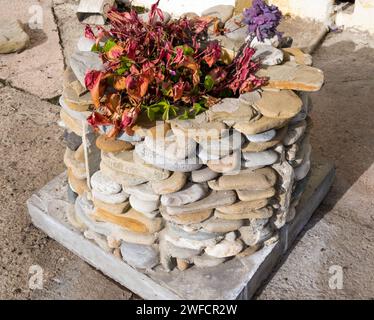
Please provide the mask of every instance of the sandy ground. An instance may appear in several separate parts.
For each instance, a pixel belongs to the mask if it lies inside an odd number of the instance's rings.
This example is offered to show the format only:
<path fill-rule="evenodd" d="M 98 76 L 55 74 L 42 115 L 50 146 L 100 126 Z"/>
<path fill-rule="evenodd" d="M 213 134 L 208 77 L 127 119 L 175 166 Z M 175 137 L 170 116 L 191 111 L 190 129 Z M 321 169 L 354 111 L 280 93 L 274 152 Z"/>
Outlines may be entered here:
<path fill-rule="evenodd" d="M 314 108 L 313 114 L 314 128 L 312 139 L 314 150 L 335 163 L 337 168 L 337 178 L 331 191 L 311 220 L 280 267 L 258 294 L 257 299 L 349 299 L 374 298 L 374 276 L 372 272 L 374 259 L 374 202 L 373 198 L 374 182 L 374 39 L 362 33 L 345 32 L 329 35 L 314 55 L 314 64 L 325 71 L 326 85 L 319 93 L 313 94 Z M 0 162 L 0 299 L 131 299 L 137 297 L 85 263 L 34 227 L 28 217 L 25 201 L 38 189 L 64 169 L 62 161 L 63 154 L 62 131 L 57 124 L 59 107 L 50 101 L 55 101 L 54 90 L 49 90 L 43 101 L 32 92 L 21 82 L 12 83 L 7 77 L 2 78 L 0 71 Z M 76 26 L 68 25 L 71 31 L 66 29 L 66 20 L 74 11 L 75 1 L 59 0 L 52 13 L 57 24 L 44 31 L 47 36 L 58 26 L 62 46 L 55 50 L 69 53 L 74 46 L 69 42 L 69 31 L 76 36 L 80 33 Z M 40 264 L 44 271 L 44 288 L 40 290 L 30 290 L 28 285 L 29 267 Z M 334 291 L 329 285 L 331 267 L 343 269 L 343 289 Z M 58 55 L 56 61 L 62 68 L 63 63 Z M 0 56 L 0 69 L 6 64 Z M 61 83 L 61 78 L 55 77 L 52 82 Z M 23 56 L 14 55 L 12 63 Z"/>

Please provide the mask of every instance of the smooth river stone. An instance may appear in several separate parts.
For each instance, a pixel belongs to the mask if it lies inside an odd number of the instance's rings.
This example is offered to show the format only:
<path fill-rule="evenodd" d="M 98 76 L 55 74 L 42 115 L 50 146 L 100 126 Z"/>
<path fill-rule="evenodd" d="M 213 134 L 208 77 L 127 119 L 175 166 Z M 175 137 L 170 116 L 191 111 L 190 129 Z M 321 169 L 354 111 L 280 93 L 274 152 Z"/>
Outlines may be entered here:
<path fill-rule="evenodd" d="M 147 184 L 142 184 L 135 186 L 124 187 L 124 191 L 129 194 L 135 196 L 140 199 L 147 201 L 158 201 L 160 197 L 159 195 L 154 192 L 152 188 L 150 183 L 145 183 Z"/>
<path fill-rule="evenodd" d="M 116 194 L 106 194 L 99 191 L 95 189 L 92 189 L 92 193 L 93 197 L 101 201 L 111 204 L 119 204 L 125 202 L 129 197 L 129 195 L 123 191 L 120 192 Z"/>
<path fill-rule="evenodd" d="M 89 39 L 84 36 L 81 36 L 78 41 L 77 44 L 77 49 L 82 52 L 91 52 L 91 50 L 93 46 L 96 43 L 94 39 Z M 102 42 L 101 45 L 103 45 Z"/>
<path fill-rule="evenodd" d="M 188 172 L 199 169 L 203 165 L 199 161 L 198 157 L 195 156 L 191 158 L 176 161 L 176 160 L 166 158 L 154 152 L 148 148 L 146 146 L 144 143 L 138 143 L 135 147 L 135 151 L 137 155 L 145 162 L 159 168 L 170 171 L 184 172 Z"/>
<path fill-rule="evenodd" d="M 143 198 L 138 198 L 138 197 L 134 195 L 130 195 L 129 201 L 131 206 L 136 210 L 140 212 L 144 212 L 149 213 L 159 209 L 159 200 L 153 201 L 149 201 L 141 199 Z"/>
<path fill-rule="evenodd" d="M 207 162 L 207 166 L 213 171 L 220 173 L 236 174 L 236 172 L 240 171 L 241 165 L 241 153 L 239 150 L 235 150 L 232 154 L 224 157 L 218 160 L 211 160 Z"/>
<path fill-rule="evenodd" d="M 251 121 L 243 122 L 237 122 L 234 126 L 235 129 L 244 134 L 247 134 L 252 135 L 264 132 L 273 129 L 277 129 L 283 127 L 288 123 L 290 119 L 275 118 L 271 118 L 263 116 L 260 119 Z"/>
<path fill-rule="evenodd" d="M 207 164 L 208 161 L 218 161 L 220 158 L 220 156 L 215 154 L 210 153 L 209 151 L 201 147 L 199 149 L 198 156 L 201 161 L 203 164 Z"/>
<path fill-rule="evenodd" d="M 220 206 L 224 206 L 232 204 L 236 201 L 237 197 L 235 191 L 212 191 L 208 196 L 196 202 L 181 206 L 171 207 L 166 207 L 167 214 L 172 215 L 181 215 L 198 212 L 200 211 L 213 209 Z"/>
<path fill-rule="evenodd" d="M 252 48 L 256 48 L 257 50 L 257 47 L 265 45 L 270 45 L 276 48 L 279 46 L 281 38 L 277 35 L 276 35 L 271 38 L 266 38 L 262 40 L 260 40 L 256 37 L 251 41 L 250 46 Z"/>
<path fill-rule="evenodd" d="M 278 144 L 280 144 L 286 135 L 287 133 L 288 127 L 286 126 L 277 131 L 275 138 L 269 141 L 265 142 L 257 142 L 259 143 L 251 142 L 247 144 L 247 145 L 242 148 L 242 152 L 261 152 L 266 150 L 272 148 Z"/>
<path fill-rule="evenodd" d="M 173 223 L 181 225 L 187 225 L 196 224 L 204 221 L 208 219 L 213 213 L 213 209 L 204 210 L 202 211 L 198 211 L 193 213 L 189 213 L 177 215 L 169 215 L 164 207 L 161 207 L 160 210 L 161 214 L 165 220 L 171 223 Z"/>
<path fill-rule="evenodd" d="M 209 239 L 216 238 L 221 235 L 217 233 L 205 232 L 200 229 L 201 230 L 187 232 L 177 225 L 169 223 L 168 223 L 166 227 L 167 232 L 168 231 L 169 235 L 170 233 L 174 234 L 179 237 L 194 240 L 205 240 Z"/>
<path fill-rule="evenodd" d="M 294 167 L 301 165 L 305 158 L 309 158 L 311 153 L 312 149 L 310 142 L 310 136 L 306 135 L 299 144 L 294 144 L 288 151 L 289 163 Z M 296 149 L 295 151 L 292 149 Z"/>
<path fill-rule="evenodd" d="M 298 181 L 302 180 L 303 179 L 307 176 L 309 172 L 311 167 L 311 163 L 310 159 L 305 159 L 301 165 L 299 167 L 295 168 L 295 180 Z"/>
<path fill-rule="evenodd" d="M 251 60 L 255 60 L 259 59 L 262 65 L 266 65 L 269 66 L 281 64 L 283 62 L 284 56 L 283 51 L 276 48 L 271 45 L 260 45 L 256 46 L 256 51 Z"/>
<path fill-rule="evenodd" d="M 302 105 L 302 101 L 299 96 L 290 90 L 270 91 L 267 90 L 262 92 L 262 98 L 256 102 L 254 106 L 263 116 L 271 118 L 281 118 L 287 119 L 291 118 L 295 116 L 301 111 Z"/>
<path fill-rule="evenodd" d="M 209 181 L 214 179 L 218 177 L 220 174 L 211 170 L 209 167 L 204 168 L 199 170 L 193 171 L 192 170 L 191 177 L 192 182 L 199 183 L 201 183 Z"/>
<path fill-rule="evenodd" d="M 264 207 L 268 204 L 268 200 L 266 199 L 261 199 L 263 200 L 244 201 L 240 201 L 228 206 L 223 206 L 217 207 L 217 210 L 224 214 L 242 214 L 255 210 L 260 209 Z"/>
<path fill-rule="evenodd" d="M 223 137 L 219 140 L 201 139 L 199 141 L 199 145 L 207 152 L 212 155 L 218 155 L 221 157 L 227 155 L 233 151 L 233 150 L 237 150 L 241 148 L 242 144 L 244 143 L 244 139 L 240 132 L 233 130 L 229 135 Z"/>
<path fill-rule="evenodd" d="M 97 171 L 92 175 L 91 180 L 91 184 L 92 188 L 104 194 L 110 195 L 119 193 L 122 189 L 121 185 L 113 181 L 102 173 L 102 171 Z"/>
<path fill-rule="evenodd" d="M 257 143 L 262 142 L 267 142 L 272 140 L 276 136 L 277 132 L 277 131 L 273 129 L 262 133 L 261 133 L 253 135 L 246 135 L 246 138 L 251 142 Z"/>
<path fill-rule="evenodd" d="M 78 179 L 74 174 L 73 172 L 69 167 L 67 171 L 68 175 L 68 181 L 70 186 L 73 191 L 79 195 L 81 195 L 85 192 L 88 192 L 89 190 L 86 179 Z"/>
<path fill-rule="evenodd" d="M 199 268 L 206 268 L 218 266 L 220 264 L 221 264 L 226 261 L 226 258 L 218 258 L 210 256 L 208 254 L 204 254 L 200 256 L 195 256 L 193 259 L 193 263 Z"/>
<path fill-rule="evenodd" d="M 263 219 L 272 217 L 273 213 L 273 208 L 271 207 L 265 207 L 263 208 L 246 212 L 247 213 L 234 214 L 230 213 L 230 214 L 223 213 L 218 210 L 215 210 L 214 215 L 217 218 L 227 220 L 233 220 L 254 219 Z"/>
<path fill-rule="evenodd" d="M 207 239 L 203 240 L 195 240 L 184 238 L 179 237 L 173 234 L 168 232 L 168 230 L 166 230 L 163 235 L 165 240 L 171 243 L 175 246 L 177 247 L 190 249 L 194 250 L 198 250 L 200 251 L 206 247 L 210 246 L 214 246 L 217 242 L 218 241 L 214 238 Z"/>
<path fill-rule="evenodd" d="M 103 173 L 105 175 L 112 180 L 120 184 L 124 187 L 137 185 L 142 184 L 148 181 L 146 178 L 144 178 L 130 174 L 127 174 L 109 167 L 102 161 L 101 161 L 100 165 L 100 169 Z"/>
<path fill-rule="evenodd" d="M 133 208 L 122 215 L 125 217 L 131 219 L 133 219 L 140 222 L 147 228 L 147 232 L 152 234 L 159 231 L 163 228 L 163 219 L 159 217 L 157 218 L 150 218 Z"/>
<path fill-rule="evenodd" d="M 231 241 L 224 239 L 224 240 L 214 246 L 208 247 L 204 250 L 206 254 L 213 257 L 220 258 L 225 258 L 235 256 L 241 252 L 243 248 L 243 243 L 239 240 L 235 241 Z"/>
<path fill-rule="evenodd" d="M 242 155 L 244 160 L 243 163 L 244 167 L 249 168 L 251 168 L 265 166 L 271 165 L 277 162 L 279 156 L 278 153 L 272 150 L 266 150 L 268 151 L 256 152 L 243 152 Z"/>
<path fill-rule="evenodd" d="M 220 122 L 208 122 L 208 117 L 206 113 L 202 113 L 194 119 L 190 120 L 171 120 L 170 122 L 173 133 L 178 136 L 183 136 L 199 141 L 199 139 L 219 139 L 227 133 L 227 127 L 224 123 Z"/>
<path fill-rule="evenodd" d="M 324 75 L 322 71 L 316 68 L 308 66 L 302 65 L 297 64 L 293 62 L 287 62 L 281 65 L 271 66 L 260 69 L 256 74 L 257 76 L 262 77 L 268 77 L 269 81 L 267 86 L 268 88 L 285 89 L 301 91 L 319 91 L 324 83 Z"/>
<path fill-rule="evenodd" d="M 72 171 L 75 177 L 79 179 L 85 179 L 87 176 L 85 164 L 86 163 L 75 160 L 74 156 L 74 152 L 68 148 L 66 148 L 66 150 L 64 154 L 64 163 L 68 169 L 72 170 Z"/>
<path fill-rule="evenodd" d="M 290 124 L 294 124 L 303 120 L 307 120 L 306 119 L 313 108 L 313 103 L 309 93 L 303 92 L 299 92 L 299 95 L 303 102 L 302 110 L 293 118 L 291 119 Z"/>
<path fill-rule="evenodd" d="M 226 233 L 238 230 L 243 224 L 243 220 L 225 220 L 214 217 L 212 217 L 201 224 L 203 229 L 209 232 L 216 233 Z"/>
<path fill-rule="evenodd" d="M 199 200 L 205 197 L 208 192 L 208 188 L 206 184 L 193 184 L 186 187 L 182 190 L 175 193 L 171 193 L 166 195 L 161 195 L 161 204 L 165 206 L 179 206 L 194 202 Z"/>
<path fill-rule="evenodd" d="M 260 90 L 257 90 L 253 91 L 244 93 L 239 96 L 239 101 L 244 104 L 250 106 L 256 105 L 255 104 L 256 102 L 261 99 L 261 92 Z"/>
<path fill-rule="evenodd" d="M 118 204 L 110 204 L 102 201 L 98 199 L 93 198 L 93 201 L 95 208 L 103 209 L 103 210 L 116 214 L 120 214 L 126 211 L 130 206 L 129 202 L 128 201 Z"/>
<path fill-rule="evenodd" d="M 169 171 L 160 169 L 153 166 L 134 162 L 133 157 L 133 151 L 126 151 L 114 154 L 102 152 L 102 162 L 110 168 L 128 174 L 133 175 L 144 178 L 151 181 L 156 180 L 162 180 L 167 178 L 171 175 Z"/>
<path fill-rule="evenodd" d="M 297 142 L 304 134 L 307 127 L 307 122 L 304 120 L 289 126 L 287 133 L 283 140 L 283 142 L 285 146 L 289 146 Z"/>
<path fill-rule="evenodd" d="M 171 176 L 169 178 L 159 181 L 154 181 L 150 182 L 151 186 L 153 190 L 156 194 L 163 195 L 176 192 L 180 190 L 185 186 L 187 179 L 187 174 L 182 172 L 173 172 Z"/>
<path fill-rule="evenodd" d="M 272 197 L 275 196 L 276 192 L 275 188 L 273 187 L 267 189 L 261 190 L 248 190 L 244 189 L 240 190 L 236 190 L 238 197 L 241 201 L 252 201 L 256 200 L 267 199 Z"/>
<path fill-rule="evenodd" d="M 273 233 L 273 230 L 268 226 L 264 228 L 258 229 L 256 229 L 251 226 L 244 226 L 239 229 L 241 235 L 241 239 L 243 240 L 246 245 L 251 246 L 251 247 L 263 242 L 272 237 Z"/>
<path fill-rule="evenodd" d="M 226 175 L 222 176 L 217 179 L 208 182 L 209 187 L 214 190 L 237 190 L 242 189 L 261 190 L 269 188 L 274 186 L 277 179 L 277 175 L 275 171 L 271 168 L 263 168 L 255 170 L 242 170 L 236 175 Z"/>
<path fill-rule="evenodd" d="M 196 152 L 196 141 L 179 136 L 175 136 L 170 130 L 166 137 L 162 138 L 162 137 L 154 139 L 154 138 L 147 136 L 145 137 L 144 142 L 145 146 L 150 150 L 155 153 L 163 157 L 177 161 L 193 157 Z"/>
<path fill-rule="evenodd" d="M 124 242 L 122 242 L 120 249 L 124 261 L 130 265 L 136 268 L 145 269 L 150 269 L 154 267 L 159 264 L 159 252 L 155 246 L 149 246 Z"/>
<path fill-rule="evenodd" d="M 256 111 L 249 105 L 240 101 L 239 99 L 235 98 L 225 98 L 218 103 L 207 110 L 208 117 L 210 122 L 219 121 L 226 121 L 230 120 L 235 121 L 243 121 L 247 120 L 248 121 L 252 119 L 256 115 Z"/>
<path fill-rule="evenodd" d="M 124 216 L 126 215 L 121 214 L 117 214 L 111 213 L 101 209 L 96 209 L 91 215 L 92 218 L 98 221 L 106 222 L 138 233 L 148 233 L 148 228 L 141 222 L 137 220 L 130 218 Z"/>
<path fill-rule="evenodd" d="M 96 142 L 96 146 L 101 150 L 105 152 L 108 152 L 115 153 L 123 151 L 131 150 L 133 149 L 133 145 L 128 142 L 111 138 L 109 138 L 105 135 L 101 135 L 97 138 Z"/>

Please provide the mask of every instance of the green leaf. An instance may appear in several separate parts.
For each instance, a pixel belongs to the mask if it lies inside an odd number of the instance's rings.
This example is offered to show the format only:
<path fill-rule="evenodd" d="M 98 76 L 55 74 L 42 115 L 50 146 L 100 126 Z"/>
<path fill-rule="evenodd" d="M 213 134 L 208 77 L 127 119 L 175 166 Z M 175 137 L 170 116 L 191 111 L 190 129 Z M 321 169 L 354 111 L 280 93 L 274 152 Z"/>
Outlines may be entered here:
<path fill-rule="evenodd" d="M 187 109 L 186 109 L 183 114 L 178 117 L 178 119 L 183 120 L 193 119 L 194 117 L 194 115 L 191 115 Z"/>
<path fill-rule="evenodd" d="M 193 108 L 195 116 L 207 110 L 207 109 L 203 107 L 200 103 L 194 103 Z"/>
<path fill-rule="evenodd" d="M 101 49 L 100 45 L 95 43 L 92 47 L 91 50 L 93 52 L 100 52 L 102 51 L 102 47 Z"/>
<path fill-rule="evenodd" d="M 205 76 L 204 85 L 205 89 L 208 91 L 212 90 L 214 86 L 214 82 L 213 78 L 209 75 L 207 75 Z"/>
<path fill-rule="evenodd" d="M 122 75 L 127 71 L 130 69 L 126 67 L 121 67 L 117 69 L 116 72 L 117 75 Z"/>
<path fill-rule="evenodd" d="M 186 56 L 193 55 L 195 53 L 194 49 L 187 45 L 180 45 L 175 47 L 177 50 L 177 48 L 181 48 L 183 51 L 184 55 L 188 55 Z"/>
<path fill-rule="evenodd" d="M 103 51 L 105 52 L 109 52 L 111 48 L 112 49 L 116 44 L 116 42 L 112 39 L 108 39 L 104 45 L 103 47 Z"/>

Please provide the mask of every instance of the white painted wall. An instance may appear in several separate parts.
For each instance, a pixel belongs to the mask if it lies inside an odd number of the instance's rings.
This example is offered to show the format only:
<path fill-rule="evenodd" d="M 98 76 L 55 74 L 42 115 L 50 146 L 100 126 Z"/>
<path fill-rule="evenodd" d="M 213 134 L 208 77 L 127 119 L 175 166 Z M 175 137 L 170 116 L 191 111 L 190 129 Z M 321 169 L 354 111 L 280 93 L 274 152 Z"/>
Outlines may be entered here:
<path fill-rule="evenodd" d="M 338 14 L 336 18 L 336 25 L 343 26 L 347 28 L 355 28 L 363 31 L 367 31 L 374 34 L 374 0 L 356 0 L 353 14 L 347 14 L 343 12 Z"/>

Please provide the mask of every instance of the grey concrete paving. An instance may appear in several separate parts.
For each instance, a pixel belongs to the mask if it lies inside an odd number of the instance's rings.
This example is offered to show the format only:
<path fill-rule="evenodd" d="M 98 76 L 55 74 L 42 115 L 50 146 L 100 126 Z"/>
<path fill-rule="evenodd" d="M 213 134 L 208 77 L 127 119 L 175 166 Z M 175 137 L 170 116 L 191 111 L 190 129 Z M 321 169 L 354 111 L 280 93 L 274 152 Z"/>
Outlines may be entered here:
<path fill-rule="evenodd" d="M 374 259 L 374 212 L 373 208 L 374 174 L 374 90 L 374 38 L 358 33 L 329 34 L 314 56 L 315 65 L 325 71 L 326 85 L 320 92 L 313 95 L 315 108 L 312 116 L 314 120 L 313 147 L 325 157 L 335 162 L 337 167 L 337 178 L 333 188 L 295 245 L 294 249 L 258 297 L 259 299 L 374 298 L 374 282 L 372 270 Z M 62 131 L 57 125 L 58 107 L 39 99 L 54 97 L 60 89 L 63 60 L 61 51 L 69 52 L 74 45 L 69 39 L 80 30 L 75 26 L 71 34 L 67 29 L 70 25 L 63 20 L 69 18 L 68 9 L 72 11 L 76 1 L 54 0 L 54 10 L 57 26 L 47 10 L 48 39 L 35 37 L 34 46 L 20 54 L 13 54 L 0 57 L 0 79 L 8 81 L 20 91 L 0 82 L 0 167 L 0 299 L 128 299 L 137 297 L 85 263 L 32 226 L 24 203 L 32 193 L 64 170 L 62 160 L 63 154 Z M 44 270 L 44 289 L 31 291 L 28 285 L 29 266 L 39 264 Z M 342 266 L 344 273 L 343 289 L 336 291 L 329 288 L 329 268 L 334 265 Z M 33 69 L 23 70 L 18 62 L 26 59 L 44 62 Z M 8 3 L 19 5 L 25 1 L 12 1 L 0 0 L 3 16 Z M 57 24 L 62 38 L 63 49 L 59 44 Z M 10 67 L 13 75 L 3 76 Z M 51 1 L 40 1 L 47 4 Z"/>

